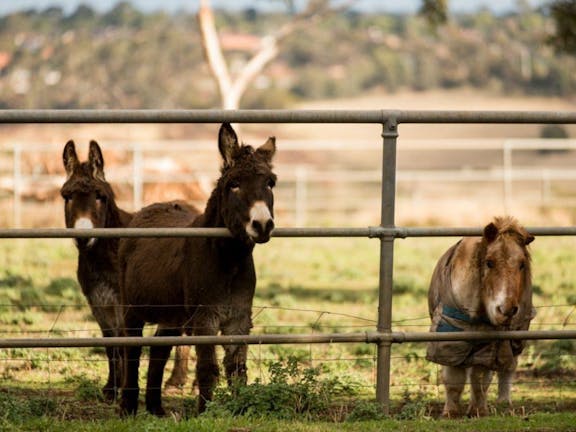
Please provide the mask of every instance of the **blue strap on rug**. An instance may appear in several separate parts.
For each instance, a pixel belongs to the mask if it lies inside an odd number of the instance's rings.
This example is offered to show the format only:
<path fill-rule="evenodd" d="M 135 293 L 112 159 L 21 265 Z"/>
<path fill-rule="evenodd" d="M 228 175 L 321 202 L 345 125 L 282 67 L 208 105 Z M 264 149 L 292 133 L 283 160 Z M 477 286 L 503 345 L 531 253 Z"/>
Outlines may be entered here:
<path fill-rule="evenodd" d="M 489 320 L 485 318 L 477 319 L 473 319 L 466 313 L 461 310 L 451 306 L 443 305 L 442 312 L 442 316 L 463 322 L 471 325 L 478 324 L 490 324 Z M 436 330 L 438 332 L 453 332 L 464 331 L 464 329 L 456 326 L 448 322 L 443 319 L 441 319 Z"/>

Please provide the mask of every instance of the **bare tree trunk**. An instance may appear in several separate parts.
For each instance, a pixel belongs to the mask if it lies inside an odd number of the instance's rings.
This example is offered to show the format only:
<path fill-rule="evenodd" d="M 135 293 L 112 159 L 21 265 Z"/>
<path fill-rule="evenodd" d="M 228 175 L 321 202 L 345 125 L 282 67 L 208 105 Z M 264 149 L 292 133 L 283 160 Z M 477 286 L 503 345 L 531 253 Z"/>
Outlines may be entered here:
<path fill-rule="evenodd" d="M 223 54 L 216 29 L 213 13 L 209 0 L 201 0 L 198 15 L 201 39 L 206 59 L 211 72 L 217 83 L 223 109 L 238 109 L 240 105 L 240 100 L 250 84 L 279 53 L 279 42 L 298 28 L 301 24 L 311 22 L 319 16 L 328 13 L 330 10 L 328 1 L 310 1 L 307 8 L 302 13 L 298 14 L 289 22 L 280 28 L 276 34 L 267 36 L 262 39 L 261 47 L 246 64 L 233 80 L 231 76 Z"/>
<path fill-rule="evenodd" d="M 217 83 L 223 109 L 237 109 L 239 100 L 233 101 L 227 98 L 232 86 L 232 83 L 228 68 L 224 59 L 220 43 L 216 30 L 214 18 L 211 7 L 208 0 L 201 0 L 198 17 L 201 38 L 205 56 L 209 67 Z"/>

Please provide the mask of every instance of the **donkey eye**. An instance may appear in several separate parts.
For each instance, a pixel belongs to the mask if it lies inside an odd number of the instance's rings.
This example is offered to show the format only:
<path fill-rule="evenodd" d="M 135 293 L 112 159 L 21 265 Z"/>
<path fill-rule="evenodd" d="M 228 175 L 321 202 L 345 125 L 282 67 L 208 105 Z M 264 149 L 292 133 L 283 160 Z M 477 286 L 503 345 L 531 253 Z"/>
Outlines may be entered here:
<path fill-rule="evenodd" d="M 494 261 L 492 260 L 487 260 L 486 262 L 486 266 L 491 269 L 494 268 Z"/>
<path fill-rule="evenodd" d="M 229 185 L 229 189 L 233 192 L 235 193 L 239 191 L 240 189 L 240 183 L 236 181 L 232 181 Z"/>
<path fill-rule="evenodd" d="M 520 271 L 521 270 L 524 270 L 525 268 L 525 263 L 526 262 L 522 261 L 519 266 Z"/>

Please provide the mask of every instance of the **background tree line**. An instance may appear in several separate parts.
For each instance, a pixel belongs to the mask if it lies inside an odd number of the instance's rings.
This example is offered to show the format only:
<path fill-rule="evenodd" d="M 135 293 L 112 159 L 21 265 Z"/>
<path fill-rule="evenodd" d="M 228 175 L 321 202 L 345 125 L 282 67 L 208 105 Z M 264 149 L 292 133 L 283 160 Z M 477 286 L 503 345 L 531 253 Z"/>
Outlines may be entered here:
<path fill-rule="evenodd" d="M 497 92 L 571 97 L 576 93 L 576 58 L 547 44 L 555 22 L 550 14 L 530 8 L 527 3 L 520 3 L 517 12 L 497 16 L 486 10 L 471 14 L 453 16 L 440 27 L 430 25 L 430 21 L 421 16 L 355 12 L 351 10 L 326 15 L 286 38 L 276 60 L 263 71 L 242 100 L 242 108 L 281 108 L 303 99 L 349 97 L 375 91 L 394 92 L 405 89 L 424 90 L 443 88 L 470 87 Z M 84 5 L 67 15 L 60 8 L 14 13 L 0 18 L 0 108 L 209 108 L 219 106 L 218 90 L 205 63 L 196 15 L 192 13 L 167 14 L 162 12 L 144 13 L 125 2 L 102 14 Z M 258 41 L 292 19 L 288 14 L 247 9 L 239 12 L 217 10 L 215 16 L 219 33 L 232 73 L 246 64 Z M 225 39 L 243 43 L 226 44 Z"/>

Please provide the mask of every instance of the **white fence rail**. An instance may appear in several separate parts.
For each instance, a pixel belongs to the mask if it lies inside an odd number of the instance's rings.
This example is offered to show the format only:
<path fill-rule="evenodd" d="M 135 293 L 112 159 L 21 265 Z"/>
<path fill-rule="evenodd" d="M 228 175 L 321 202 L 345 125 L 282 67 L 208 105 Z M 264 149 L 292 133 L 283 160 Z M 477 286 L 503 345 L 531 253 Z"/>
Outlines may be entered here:
<path fill-rule="evenodd" d="M 447 169 L 440 165 L 427 169 L 399 166 L 397 176 L 398 200 L 421 201 L 432 200 L 437 203 L 440 197 L 430 194 L 429 190 L 443 184 L 484 184 L 501 194 L 491 194 L 491 199 L 507 214 L 518 204 L 535 207 L 551 206 L 568 209 L 576 207 L 576 191 L 559 194 L 555 189 L 556 185 L 576 180 L 576 172 L 573 167 L 551 165 L 544 155 L 537 164 L 527 166 L 514 158 L 517 153 L 526 151 L 547 154 L 554 152 L 576 159 L 572 152 L 576 147 L 576 139 L 492 139 L 488 140 L 423 140 L 403 142 L 398 151 L 400 158 L 406 151 L 415 154 L 442 150 L 448 158 L 453 150 L 470 154 L 467 164 Z M 373 167 L 353 170 L 316 163 L 301 163 L 294 157 L 278 165 L 277 170 L 282 182 L 278 191 L 278 211 L 282 212 L 285 224 L 297 226 L 317 225 L 313 215 L 321 214 L 335 222 L 339 222 L 339 215 L 347 215 L 351 212 L 369 212 L 379 206 L 374 204 L 380 200 L 381 174 L 380 160 L 381 144 L 377 141 L 358 141 L 282 140 L 280 144 L 281 156 L 300 152 L 328 151 L 332 154 L 339 153 L 344 161 L 348 152 L 363 152 L 375 162 Z M 130 198 L 123 196 L 118 197 L 136 210 L 148 203 L 144 196 L 145 185 L 157 184 L 197 182 L 206 193 L 210 190 L 218 162 L 215 146 L 212 141 L 182 140 L 127 144 L 113 141 L 102 143 L 106 152 L 112 150 L 131 162 L 120 165 L 107 166 L 108 180 L 130 194 Z M 4 201 L 12 202 L 12 222 L 9 226 L 19 228 L 24 226 L 23 204 L 27 191 L 50 190 L 53 198 L 64 180 L 64 175 L 44 172 L 23 163 L 32 156 L 44 154 L 46 158 L 60 158 L 60 147 L 21 142 L 2 150 L 5 158 L 4 168 L 0 173 L 0 190 L 4 191 Z M 474 157 L 479 151 L 491 151 L 496 163 L 486 167 L 473 167 Z M 195 156 L 186 170 L 179 170 L 178 160 L 192 150 Z M 336 192 L 330 193 L 330 184 L 344 185 L 355 192 L 346 195 Z M 468 193 L 474 195 L 474 190 L 469 188 Z"/>

